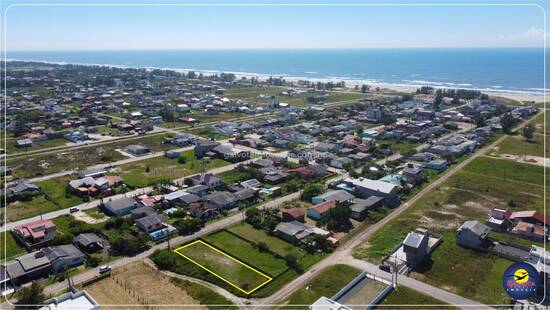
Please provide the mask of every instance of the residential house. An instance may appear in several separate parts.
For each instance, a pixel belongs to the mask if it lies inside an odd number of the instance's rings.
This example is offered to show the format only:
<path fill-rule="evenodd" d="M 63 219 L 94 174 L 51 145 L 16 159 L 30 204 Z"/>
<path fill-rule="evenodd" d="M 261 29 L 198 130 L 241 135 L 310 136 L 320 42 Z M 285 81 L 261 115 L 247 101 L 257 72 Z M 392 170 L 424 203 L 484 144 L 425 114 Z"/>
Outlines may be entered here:
<path fill-rule="evenodd" d="M 141 156 L 152 153 L 151 152 L 150 149 L 140 145 L 129 145 L 123 150 L 126 152 L 132 155 L 137 156 Z"/>
<path fill-rule="evenodd" d="M 29 249 L 34 248 L 38 248 L 42 246 L 48 242 L 53 240 L 57 233 L 55 224 L 50 220 L 40 220 L 20 225 L 11 230 L 12 232 L 17 239 Z"/>
<path fill-rule="evenodd" d="M 401 190 L 401 186 L 394 184 L 378 180 L 373 180 L 365 178 L 349 178 L 344 180 L 342 184 L 337 186 L 348 191 L 352 193 L 361 198 L 367 198 L 371 196 L 377 196 L 385 198 L 385 203 L 390 206 L 395 206 L 399 205 L 399 198 L 398 194 Z"/>
<path fill-rule="evenodd" d="M 166 227 L 167 219 L 164 215 L 160 215 L 155 212 L 155 213 L 151 214 L 135 219 L 134 222 L 143 232 L 148 233 L 149 233 L 160 230 Z"/>
<path fill-rule="evenodd" d="M 107 242 L 106 240 L 100 237 L 94 233 L 81 233 L 73 238 L 73 244 L 75 245 L 84 251 L 90 253 L 96 252 L 104 249 Z"/>
<path fill-rule="evenodd" d="M 353 204 L 349 207 L 351 212 L 350 217 L 358 221 L 363 221 L 369 213 L 367 212 L 374 210 L 383 206 L 384 202 L 384 198 L 377 196 L 371 196 L 366 199 L 355 199 Z"/>
<path fill-rule="evenodd" d="M 237 201 L 235 196 L 229 192 L 225 191 L 218 191 L 220 192 L 215 192 L 207 195 L 203 197 L 203 201 L 210 203 L 215 206 L 219 209 L 230 209 L 235 207 L 236 205 L 236 201 Z"/>
<path fill-rule="evenodd" d="M 205 219 L 213 216 L 219 213 L 219 209 L 214 205 L 210 203 L 206 202 L 195 202 L 190 204 L 189 204 L 188 208 L 190 213 L 194 216 L 198 218 Z"/>
<path fill-rule="evenodd" d="M 131 211 L 139 206 L 138 202 L 133 198 L 127 197 L 123 197 L 125 198 L 120 198 L 106 202 L 101 204 L 100 207 L 106 214 L 117 217 L 126 215 L 130 214 Z"/>
<path fill-rule="evenodd" d="M 43 249 L 42 250 L 50 262 L 52 266 L 52 268 L 56 273 L 70 268 L 75 267 L 84 263 L 85 259 L 85 255 L 77 248 L 71 244 L 67 244 L 69 245 L 50 246 Z"/>
<path fill-rule="evenodd" d="M 46 257 L 42 251 L 36 251 L 31 253 L 25 254 L 5 263 L 4 267 L 5 275 L 9 280 L 13 286 L 18 286 L 24 283 L 47 276 L 51 271 L 51 265 L 50 260 Z"/>
<path fill-rule="evenodd" d="M 324 201 L 311 207 L 307 209 L 307 216 L 315 220 L 319 220 L 324 217 L 328 214 L 330 210 L 336 207 L 336 202 L 332 200 L 327 200 L 329 201 Z"/>
<path fill-rule="evenodd" d="M 344 190 L 332 190 L 334 191 L 329 191 L 325 193 L 318 196 L 313 197 L 311 200 L 313 204 L 319 204 L 323 202 L 329 201 L 333 201 L 338 205 L 348 205 L 352 203 L 355 197 L 351 194 L 348 192 Z"/>
<path fill-rule="evenodd" d="M 282 217 L 282 221 L 285 222 L 293 222 L 291 221 L 305 222 L 305 213 L 304 209 L 300 208 L 293 208 L 289 209 L 284 209 L 281 211 Z"/>
<path fill-rule="evenodd" d="M 498 208 L 493 208 L 489 214 L 486 222 L 489 226 L 498 230 L 506 231 L 507 229 L 511 227 L 512 223 L 510 219 L 512 212 L 511 210 L 507 210 Z"/>
<path fill-rule="evenodd" d="M 475 249 L 480 248 L 487 244 L 487 238 L 491 230 L 489 227 L 477 221 L 465 221 L 457 231 L 456 242 L 459 245 L 466 247 Z"/>
<path fill-rule="evenodd" d="M 41 189 L 34 184 L 27 181 L 17 181 L 19 182 L 11 183 L 6 185 L 6 198 L 8 201 L 19 200 L 24 200 L 41 193 Z"/>
<path fill-rule="evenodd" d="M 311 227 L 303 223 L 296 221 L 292 221 L 290 222 L 282 222 L 277 225 L 275 229 L 275 233 L 282 239 L 293 244 L 299 243 L 307 237 L 312 234 Z"/>
<path fill-rule="evenodd" d="M 196 185 L 203 185 L 207 186 L 212 189 L 212 188 L 216 188 L 221 186 L 224 184 L 221 178 L 218 177 L 213 174 L 209 173 L 206 173 L 202 172 L 202 173 L 189 177 L 188 179 L 191 185 L 195 186 Z"/>
<path fill-rule="evenodd" d="M 215 141 L 209 140 L 197 140 L 195 144 L 194 150 L 195 156 L 199 159 L 203 157 L 208 153 L 212 151 L 213 149 L 219 145 L 219 143 Z"/>
<path fill-rule="evenodd" d="M 95 301 L 86 291 L 82 291 L 76 292 L 70 291 L 57 297 L 53 297 L 42 302 L 43 306 L 38 310 L 68 310 L 73 309 L 76 307 L 80 310 L 99 310 L 100 306 L 97 301 Z"/>

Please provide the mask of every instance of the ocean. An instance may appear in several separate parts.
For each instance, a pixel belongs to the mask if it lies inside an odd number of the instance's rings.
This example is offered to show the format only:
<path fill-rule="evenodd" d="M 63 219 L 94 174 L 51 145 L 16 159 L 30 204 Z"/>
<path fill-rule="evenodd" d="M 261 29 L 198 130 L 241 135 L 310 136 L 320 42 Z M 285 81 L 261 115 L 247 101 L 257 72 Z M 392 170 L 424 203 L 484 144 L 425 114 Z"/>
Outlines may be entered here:
<path fill-rule="evenodd" d="M 289 50 L 139 50 L 117 51 L 8 51 L 6 59 L 45 61 L 50 62 L 172 69 L 179 70 L 193 70 L 205 72 L 231 72 L 236 74 L 317 79 L 344 80 L 382 85 L 389 84 L 404 86 L 426 86 L 477 89 L 491 91 L 543 94 L 543 48 L 453 48 L 419 49 L 311 49 Z"/>

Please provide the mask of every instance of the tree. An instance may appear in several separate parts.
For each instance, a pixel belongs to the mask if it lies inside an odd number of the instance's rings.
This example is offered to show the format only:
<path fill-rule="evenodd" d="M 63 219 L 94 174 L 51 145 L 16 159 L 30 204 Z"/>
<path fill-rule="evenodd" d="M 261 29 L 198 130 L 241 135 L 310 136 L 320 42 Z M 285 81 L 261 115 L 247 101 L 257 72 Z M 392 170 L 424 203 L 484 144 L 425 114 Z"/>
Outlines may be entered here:
<path fill-rule="evenodd" d="M 37 281 L 33 281 L 30 287 L 24 287 L 19 290 L 19 297 L 17 303 L 19 305 L 37 305 L 35 306 L 25 306 L 26 309 L 35 309 L 39 308 L 38 304 L 45 300 L 45 296 L 43 293 L 43 288 Z"/>
<path fill-rule="evenodd" d="M 179 156 L 178 159 L 178 163 L 181 164 L 185 164 L 187 162 L 187 158 L 184 156 Z"/>
<path fill-rule="evenodd" d="M 284 259 L 288 267 L 297 271 L 297 272 L 301 272 L 302 270 L 302 268 L 298 261 L 298 257 L 296 254 L 292 253 L 289 253 L 284 256 Z"/>
<path fill-rule="evenodd" d="M 317 196 L 323 193 L 324 191 L 324 187 L 322 184 L 316 183 L 312 183 L 314 184 L 307 184 L 304 188 L 301 195 L 301 199 L 304 200 L 309 200 L 313 197 Z"/>
<path fill-rule="evenodd" d="M 433 110 L 438 111 L 440 111 L 441 107 L 442 99 L 443 96 L 442 95 L 438 93 L 435 97 L 433 104 Z"/>
<path fill-rule="evenodd" d="M 363 93 L 367 93 L 369 90 L 369 86 L 364 84 L 361 86 L 361 92 Z"/>
<path fill-rule="evenodd" d="M 251 207 L 253 208 L 248 208 L 245 212 L 245 221 L 254 227 L 254 228 L 259 229 L 261 228 L 262 218 L 260 210 L 256 207 Z"/>
<path fill-rule="evenodd" d="M 269 247 L 266 242 L 260 241 L 257 245 L 260 252 L 267 252 L 269 251 Z"/>
<path fill-rule="evenodd" d="M 175 222 L 174 225 L 178 230 L 179 235 L 184 235 L 200 230 L 201 227 L 202 229 L 203 223 L 199 218 L 189 217 L 188 218 L 180 219 Z"/>
<path fill-rule="evenodd" d="M 535 133 L 535 128 L 532 124 L 528 124 L 523 128 L 522 133 L 523 137 L 528 141 L 530 141 L 533 137 L 534 131 Z"/>
<path fill-rule="evenodd" d="M 482 113 L 476 113 L 475 117 L 474 118 L 474 122 L 475 120 L 476 127 L 482 127 L 486 126 L 485 118 L 480 114 Z"/>
<path fill-rule="evenodd" d="M 348 206 L 337 206 L 337 207 L 330 209 L 326 217 L 326 221 L 327 229 L 337 232 L 345 231 L 349 231 L 353 227 L 350 219 L 351 211 Z"/>
<path fill-rule="evenodd" d="M 500 122 L 502 127 L 503 132 L 507 134 L 511 133 L 512 126 L 514 125 L 514 120 L 511 114 L 509 113 L 505 113 L 501 118 Z"/>

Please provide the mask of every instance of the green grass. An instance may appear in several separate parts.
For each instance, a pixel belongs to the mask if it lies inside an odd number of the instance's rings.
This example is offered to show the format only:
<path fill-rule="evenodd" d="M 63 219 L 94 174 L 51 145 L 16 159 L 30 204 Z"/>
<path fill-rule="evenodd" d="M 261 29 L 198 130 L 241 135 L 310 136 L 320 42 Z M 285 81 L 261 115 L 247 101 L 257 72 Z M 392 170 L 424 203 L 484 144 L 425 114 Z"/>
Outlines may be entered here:
<path fill-rule="evenodd" d="M 267 272 L 270 276 L 274 277 L 284 272 L 288 267 L 283 259 L 273 257 L 269 252 L 260 252 L 254 245 L 235 236 L 225 231 L 220 231 L 203 238 L 207 241 L 226 252 L 253 266 L 258 268 L 262 271 Z"/>
<path fill-rule="evenodd" d="M 97 220 L 101 220 L 107 218 L 107 217 L 98 207 L 84 210 L 82 211 L 84 212 L 91 217 Z"/>
<path fill-rule="evenodd" d="M 380 305 L 385 307 L 378 307 L 381 309 L 388 309 L 388 306 L 395 305 L 403 305 L 409 307 L 416 305 L 420 307 L 424 305 L 447 305 L 443 302 L 430 296 L 404 286 L 399 286 L 389 294 L 386 298 L 381 301 Z M 445 306 L 445 310 L 450 307 Z"/>
<path fill-rule="evenodd" d="M 12 167 L 15 178 L 25 178 L 40 175 L 50 174 L 69 169 L 82 169 L 96 164 L 107 163 L 127 158 L 115 150 L 122 149 L 131 144 L 139 144 L 149 148 L 153 151 L 161 151 L 169 149 L 174 146 L 162 143 L 166 134 L 149 134 L 143 136 L 127 138 L 121 141 L 116 140 L 109 142 L 77 148 L 58 150 L 52 153 L 41 153 L 19 156 L 15 158 L 7 158 L 7 165 Z"/>
<path fill-rule="evenodd" d="M 410 142 L 406 140 L 395 140 L 391 139 L 393 140 L 379 140 L 378 143 L 381 144 L 386 144 L 390 145 L 392 149 L 395 153 L 406 154 L 410 152 L 416 152 L 416 148 L 420 145 L 417 143 Z"/>
<path fill-rule="evenodd" d="M 45 198 L 44 195 L 38 195 L 29 200 L 23 201 L 19 201 L 13 202 L 7 205 L 5 212 L 7 217 L 9 221 L 16 221 L 22 219 L 36 216 L 45 213 L 61 209 L 57 205 L 50 201 Z"/>
<path fill-rule="evenodd" d="M 46 198 L 61 208 L 67 208 L 79 204 L 83 202 L 81 198 L 75 195 L 67 194 L 66 189 L 69 181 L 74 178 L 70 176 L 63 177 L 57 178 L 42 181 L 35 184 L 40 187 Z"/>
<path fill-rule="evenodd" d="M 15 257 L 26 253 L 26 249 L 18 243 L 12 233 L 8 231 L 0 233 L 0 243 L 2 250 L 0 250 L 0 260 L 9 260 Z"/>
<path fill-rule="evenodd" d="M 332 297 L 359 274 L 360 270 L 350 266 L 337 264 L 326 268 L 317 276 L 291 294 L 288 299 L 281 303 L 282 306 L 278 309 L 285 308 L 285 305 L 304 305 L 311 304 L 317 300 L 320 296 Z"/>
<path fill-rule="evenodd" d="M 456 245 L 455 231 L 465 220 L 477 220 L 484 222 L 492 207 L 509 208 L 508 203 L 513 200 L 517 207 L 513 210 L 528 210 L 535 209 L 541 211 L 544 205 L 542 200 L 543 187 L 539 185 L 542 181 L 543 167 L 486 157 L 478 157 L 461 171 L 452 176 L 449 180 L 420 199 L 412 206 L 372 235 L 368 241 L 353 250 L 353 255 L 358 258 L 377 262 L 393 248 L 401 242 L 408 232 L 418 227 L 428 228 L 430 232 L 443 234 L 443 243 L 432 255 L 432 260 L 412 273 L 413 277 L 463 296 L 487 303 L 507 303 L 508 301 L 501 285 L 502 272 L 511 262 L 486 253 L 479 253 Z"/>
<path fill-rule="evenodd" d="M 298 254 L 300 258 L 299 261 L 303 268 L 308 268 L 323 258 L 323 255 L 318 253 L 314 254 L 307 253 L 302 249 L 292 245 L 274 236 L 269 235 L 263 230 L 256 229 L 249 224 L 241 222 L 228 227 L 227 230 L 257 245 L 259 242 L 263 242 L 268 246 L 269 250 L 283 257 L 289 253 Z"/>
<path fill-rule="evenodd" d="M 170 159 L 164 156 L 152 158 L 134 162 L 119 166 L 114 173 L 122 177 L 125 184 L 135 188 L 143 187 L 157 183 L 163 180 L 171 180 L 195 173 L 201 171 L 201 161 L 196 158 L 193 151 L 191 150 L 180 154 L 186 158 L 186 162 L 182 164 L 178 163 L 178 159 Z M 205 168 L 206 170 L 227 165 L 229 163 L 220 159 L 213 159 L 205 161 Z M 146 171 L 148 166 L 149 172 Z"/>
<path fill-rule="evenodd" d="M 71 177 L 69 176 L 57 178 L 38 182 L 35 184 L 40 187 L 43 193 L 43 194 L 34 197 L 30 200 L 26 201 L 19 201 L 8 204 L 7 209 L 7 216 L 10 221 L 14 221 L 35 216 L 56 210 L 68 208 L 82 203 L 83 201 L 80 197 L 70 194 L 67 195 L 65 189 Z"/>
<path fill-rule="evenodd" d="M 180 259 L 191 259 L 202 267 L 196 266 L 196 268 L 205 268 L 226 280 L 237 286 L 244 291 L 250 291 L 263 284 L 264 282 L 269 281 L 269 278 L 233 259 L 228 257 L 201 243 L 194 243 L 175 250 L 180 254 L 187 256 Z"/>
<path fill-rule="evenodd" d="M 503 142 L 498 145 L 498 154 L 525 155 L 529 155 L 541 157 L 544 157 L 544 136 L 537 134 L 529 142 L 524 138 L 520 136 L 508 136 Z M 546 154 L 548 154 L 548 146 L 546 149 Z"/>
<path fill-rule="evenodd" d="M 194 299 L 200 302 L 200 304 L 205 305 L 210 309 L 219 309 L 220 307 L 215 305 L 222 305 L 225 307 L 231 307 L 235 305 L 232 302 L 223 296 L 217 293 L 210 289 L 198 284 L 192 282 L 177 278 L 170 278 L 171 282 L 183 289 L 187 293 Z"/>

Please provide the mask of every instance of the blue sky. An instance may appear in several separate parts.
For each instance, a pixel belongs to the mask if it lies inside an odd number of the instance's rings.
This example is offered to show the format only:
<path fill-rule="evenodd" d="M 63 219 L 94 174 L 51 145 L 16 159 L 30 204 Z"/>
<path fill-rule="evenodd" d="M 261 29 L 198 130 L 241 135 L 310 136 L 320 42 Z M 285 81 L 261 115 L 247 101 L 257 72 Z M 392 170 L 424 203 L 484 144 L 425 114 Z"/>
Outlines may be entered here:
<path fill-rule="evenodd" d="M 505 7 L 497 6 L 11 6 L 6 15 L 7 49 L 12 51 L 21 50 L 63 50 L 202 49 L 275 48 L 328 48 L 447 47 L 541 47 L 544 34 L 543 14 L 540 8 L 524 6 Z M 116 3 L 140 3 L 136 1 L 120 0 Z M 230 3 L 247 4 L 242 1 L 234 1 Z M 17 4 L 23 1 L 10 1 Z M 334 2 L 314 2 L 319 3 L 338 3 Z"/>

